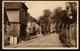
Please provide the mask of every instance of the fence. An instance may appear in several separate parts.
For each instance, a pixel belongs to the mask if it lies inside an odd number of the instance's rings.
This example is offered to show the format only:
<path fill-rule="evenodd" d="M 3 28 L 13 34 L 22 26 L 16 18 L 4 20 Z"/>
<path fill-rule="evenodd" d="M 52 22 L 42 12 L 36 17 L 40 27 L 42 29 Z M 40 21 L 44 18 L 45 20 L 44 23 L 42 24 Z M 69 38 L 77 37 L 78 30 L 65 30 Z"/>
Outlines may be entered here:
<path fill-rule="evenodd" d="M 76 47 L 77 45 L 77 23 L 74 23 L 70 25 L 69 28 L 66 29 L 60 32 L 59 37 L 59 38 L 61 41 L 62 42 L 66 44 L 68 46 L 72 47 Z"/>

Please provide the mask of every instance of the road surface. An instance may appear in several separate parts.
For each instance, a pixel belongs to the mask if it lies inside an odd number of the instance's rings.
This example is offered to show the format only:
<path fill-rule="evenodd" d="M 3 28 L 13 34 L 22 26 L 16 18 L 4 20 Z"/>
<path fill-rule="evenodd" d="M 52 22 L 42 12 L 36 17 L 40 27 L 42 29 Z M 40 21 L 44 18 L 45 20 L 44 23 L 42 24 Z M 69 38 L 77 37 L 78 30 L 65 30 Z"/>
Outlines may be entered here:
<path fill-rule="evenodd" d="M 24 41 L 16 45 L 11 46 L 7 46 L 7 47 L 12 48 L 46 48 L 51 47 L 49 48 L 58 47 L 67 47 L 62 43 L 61 42 L 59 39 L 59 34 L 53 33 L 54 34 L 50 34 L 36 38 L 26 41 Z"/>

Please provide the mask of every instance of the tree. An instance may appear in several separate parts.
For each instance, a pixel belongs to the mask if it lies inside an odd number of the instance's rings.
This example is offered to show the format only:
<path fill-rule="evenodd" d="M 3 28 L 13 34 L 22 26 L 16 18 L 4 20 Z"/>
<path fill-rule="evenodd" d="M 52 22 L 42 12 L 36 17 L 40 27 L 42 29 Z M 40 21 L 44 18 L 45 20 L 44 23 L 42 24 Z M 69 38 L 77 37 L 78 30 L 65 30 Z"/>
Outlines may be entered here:
<path fill-rule="evenodd" d="M 38 21 L 39 25 L 40 23 L 45 25 L 46 26 L 41 25 L 41 26 L 43 30 L 41 31 L 46 32 L 47 31 L 46 28 L 49 24 L 50 22 L 51 14 L 52 14 L 50 10 L 48 9 L 47 9 L 43 11 L 43 15 L 41 16 L 40 17 Z"/>
<path fill-rule="evenodd" d="M 68 16 L 68 19 L 71 15 L 72 17 L 72 19 L 70 19 L 70 23 L 68 24 L 71 24 L 77 21 L 77 3 L 75 2 L 67 2 L 66 4 L 66 8 Z"/>
<path fill-rule="evenodd" d="M 64 18 L 64 9 L 63 11 L 61 7 L 57 7 L 54 11 L 52 16 L 52 20 L 55 22 L 56 22 L 56 31 L 60 31 L 62 27 L 62 21 Z"/>
<path fill-rule="evenodd" d="M 49 9 L 45 9 L 47 10 L 44 10 L 44 16 L 47 17 L 51 17 L 51 13 L 52 14 L 50 10 Z"/>
<path fill-rule="evenodd" d="M 65 26 L 67 26 L 69 22 L 69 18 L 67 16 L 67 10 L 62 10 L 62 8 L 61 7 L 57 7 L 54 11 L 53 13 L 52 20 L 54 20 L 55 23 L 56 21 L 56 31 L 60 31 L 65 28 L 67 27 Z"/>

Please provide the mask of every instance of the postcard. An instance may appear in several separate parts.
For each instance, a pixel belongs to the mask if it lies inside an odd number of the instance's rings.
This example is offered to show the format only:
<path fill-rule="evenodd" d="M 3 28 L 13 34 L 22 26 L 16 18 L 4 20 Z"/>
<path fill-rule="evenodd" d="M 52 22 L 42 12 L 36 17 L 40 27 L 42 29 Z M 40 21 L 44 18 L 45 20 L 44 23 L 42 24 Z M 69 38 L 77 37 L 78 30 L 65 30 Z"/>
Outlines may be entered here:
<path fill-rule="evenodd" d="M 79 22 L 78 21 L 79 17 L 78 15 L 79 9 L 78 5 L 79 7 L 79 2 L 77 1 L 2 1 L 2 48 L 5 49 L 78 49 L 79 47 L 79 41 L 78 37 L 79 39 L 78 26 Z"/>

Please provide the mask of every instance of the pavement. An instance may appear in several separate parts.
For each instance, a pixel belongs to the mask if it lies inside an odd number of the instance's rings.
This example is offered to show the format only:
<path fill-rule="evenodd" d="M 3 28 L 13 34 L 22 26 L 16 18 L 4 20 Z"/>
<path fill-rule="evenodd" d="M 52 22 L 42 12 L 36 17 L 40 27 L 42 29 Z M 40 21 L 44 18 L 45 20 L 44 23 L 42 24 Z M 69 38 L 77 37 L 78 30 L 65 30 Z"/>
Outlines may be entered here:
<path fill-rule="evenodd" d="M 53 34 L 49 34 L 44 36 L 40 34 L 41 35 L 37 35 L 38 37 L 30 40 L 21 42 L 18 44 L 7 46 L 4 48 L 46 48 L 51 47 L 49 48 L 58 47 L 67 47 L 62 43 L 61 42 L 59 39 L 59 34 L 55 33 L 51 33 Z"/>

